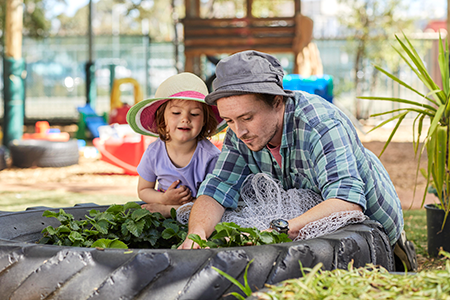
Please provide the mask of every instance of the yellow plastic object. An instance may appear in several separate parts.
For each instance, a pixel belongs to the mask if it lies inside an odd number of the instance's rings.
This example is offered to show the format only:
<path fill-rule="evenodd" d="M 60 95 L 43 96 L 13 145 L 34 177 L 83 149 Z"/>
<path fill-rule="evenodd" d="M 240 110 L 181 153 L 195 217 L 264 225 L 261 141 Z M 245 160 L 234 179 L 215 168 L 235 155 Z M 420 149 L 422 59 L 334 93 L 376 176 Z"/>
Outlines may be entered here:
<path fill-rule="evenodd" d="M 138 82 L 133 78 L 121 78 L 123 79 L 118 79 L 114 80 L 112 91 L 111 93 L 110 108 L 111 112 L 114 109 L 122 108 L 124 104 L 120 101 L 120 96 L 121 94 L 120 89 L 120 85 L 124 84 L 129 83 L 133 84 L 134 88 L 134 92 L 135 104 L 142 100 L 143 100 L 143 96 L 141 88 Z"/>

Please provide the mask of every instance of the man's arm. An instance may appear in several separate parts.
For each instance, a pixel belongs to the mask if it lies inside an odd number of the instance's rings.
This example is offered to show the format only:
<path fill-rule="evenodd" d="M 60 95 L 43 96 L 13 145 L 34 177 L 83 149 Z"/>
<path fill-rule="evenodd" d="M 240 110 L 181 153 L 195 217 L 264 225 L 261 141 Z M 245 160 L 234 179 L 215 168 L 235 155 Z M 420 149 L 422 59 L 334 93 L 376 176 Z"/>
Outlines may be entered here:
<path fill-rule="evenodd" d="M 205 195 L 200 195 L 197 199 L 194 204 L 191 211 L 189 219 L 189 227 L 188 234 L 197 234 L 203 239 L 205 239 L 211 235 L 214 230 L 215 226 L 219 223 L 223 215 L 225 208 L 220 204 L 213 198 L 209 196 Z M 188 238 L 186 238 L 182 245 L 180 245 L 179 249 L 198 249 L 199 245 L 195 243 L 193 246 L 193 241 Z"/>
<path fill-rule="evenodd" d="M 332 198 L 327 200 L 326 200 L 315 206 L 300 216 L 293 219 L 289 220 L 289 227 L 290 229 L 288 233 L 290 238 L 293 239 L 297 237 L 299 230 L 309 223 L 331 215 L 333 213 L 341 211 L 349 211 L 353 210 L 362 211 L 361 206 L 357 204 L 343 200 Z"/>

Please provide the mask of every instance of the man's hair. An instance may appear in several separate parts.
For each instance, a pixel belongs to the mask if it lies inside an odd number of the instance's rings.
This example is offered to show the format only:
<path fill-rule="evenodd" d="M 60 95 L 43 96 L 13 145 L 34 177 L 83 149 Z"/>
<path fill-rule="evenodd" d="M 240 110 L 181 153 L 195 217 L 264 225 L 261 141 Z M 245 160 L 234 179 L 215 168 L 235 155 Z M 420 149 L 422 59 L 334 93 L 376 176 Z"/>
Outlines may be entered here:
<path fill-rule="evenodd" d="M 279 95 L 267 94 L 257 93 L 253 95 L 255 95 L 257 99 L 262 101 L 267 105 L 270 107 L 273 107 L 275 103 L 275 97 Z M 288 97 L 284 96 L 282 96 L 283 98 L 283 103 L 286 103 Z"/>
<path fill-rule="evenodd" d="M 200 103 L 202 104 L 204 119 L 204 124 L 201 131 L 197 137 L 197 142 L 211 136 L 215 133 L 218 123 L 213 111 L 211 107 L 205 103 Z M 157 131 L 161 140 L 166 142 L 170 138 L 166 130 L 166 124 L 164 118 L 164 113 L 167 106 L 170 100 L 165 102 L 159 107 L 155 113 L 155 121 L 157 125 Z M 188 101 L 193 101 L 191 100 L 185 100 Z"/>

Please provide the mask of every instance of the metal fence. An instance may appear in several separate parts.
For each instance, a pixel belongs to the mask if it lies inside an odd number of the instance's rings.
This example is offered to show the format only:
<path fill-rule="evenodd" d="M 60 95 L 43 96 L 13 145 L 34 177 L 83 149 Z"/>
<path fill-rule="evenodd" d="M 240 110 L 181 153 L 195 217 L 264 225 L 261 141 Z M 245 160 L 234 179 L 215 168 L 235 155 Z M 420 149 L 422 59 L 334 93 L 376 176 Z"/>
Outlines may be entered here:
<path fill-rule="evenodd" d="M 53 37 L 40 40 L 24 38 L 23 55 L 26 62 L 27 77 L 26 82 L 25 118 L 28 122 L 41 119 L 73 122 L 78 119 L 77 107 L 82 106 L 86 103 L 85 88 L 85 74 L 84 67 L 88 59 L 88 46 L 86 37 Z M 113 65 L 115 72 L 115 78 L 131 77 L 139 81 L 145 97 L 150 97 L 162 81 L 177 72 L 175 66 L 174 47 L 173 43 L 149 43 L 148 39 L 141 36 L 96 36 L 95 41 L 94 56 L 96 67 L 97 96 L 95 110 L 100 115 L 110 110 L 111 71 Z M 355 89 L 351 86 L 355 53 L 353 43 L 346 40 L 328 40 L 315 40 L 320 52 L 325 73 L 333 77 L 335 101 L 349 113 L 354 115 L 356 98 Z M 402 96 L 413 97 L 406 90 L 395 85 L 384 75 L 378 77 L 376 90 L 371 93 L 382 96 Z M 433 54 L 434 39 L 422 39 L 416 41 L 423 51 L 426 64 L 434 67 Z M 361 108 L 369 114 L 387 110 L 393 104 L 370 101 L 361 101 Z M 414 77 L 413 73 L 404 66 L 399 70 L 403 80 L 421 91 L 425 88 Z M 292 54 L 276 54 L 288 74 L 292 72 L 293 58 Z M 132 86 L 123 85 L 121 101 L 132 104 L 134 100 Z M 210 76 L 214 71 L 214 65 L 205 63 L 204 73 Z M 362 75 L 363 80 L 370 78 L 371 62 L 367 61 L 368 73 Z M 179 64 L 183 66 L 182 46 L 180 46 Z M 0 118 L 3 118 L 3 99 L 0 99 Z M 369 89 L 367 85 L 364 93 L 368 93 Z M 390 42 L 386 41 L 387 48 Z"/>

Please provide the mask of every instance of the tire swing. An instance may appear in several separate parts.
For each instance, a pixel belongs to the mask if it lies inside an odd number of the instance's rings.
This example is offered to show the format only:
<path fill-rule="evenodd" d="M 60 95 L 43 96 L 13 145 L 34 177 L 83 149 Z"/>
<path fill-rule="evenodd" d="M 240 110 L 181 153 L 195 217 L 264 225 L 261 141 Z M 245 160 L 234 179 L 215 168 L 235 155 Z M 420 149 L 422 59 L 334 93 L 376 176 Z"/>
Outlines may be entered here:
<path fill-rule="evenodd" d="M 263 288 L 266 283 L 275 284 L 287 279 L 302 277 L 299 260 L 304 267 L 311 268 L 321 261 L 324 270 L 331 270 L 336 268 L 347 269 L 348 264 L 353 260 L 354 267 L 362 267 L 369 263 L 381 266 L 392 272 L 394 268 L 392 251 L 387 236 L 378 222 L 370 221 L 346 226 L 331 234 L 308 240 L 271 245 L 195 250 L 159 249 L 104 249 L 69 247 L 34 244 L 41 236 L 41 230 L 49 225 L 58 226 L 58 220 L 41 216 L 46 209 L 57 211 L 60 209 L 35 207 L 22 212 L 0 212 L 0 295 L 6 299 L 185 299 L 234 299 L 234 296 L 224 296 L 232 292 L 242 293 L 236 286 L 215 271 L 212 266 L 222 270 L 243 283 L 245 268 L 250 261 L 254 259 L 248 270 L 247 278 L 252 290 Z M 84 204 L 63 209 L 78 219 L 82 219 L 92 209 L 103 211 L 109 207 L 92 204 Z"/>
<path fill-rule="evenodd" d="M 79 158 L 79 152 L 77 140 L 73 139 L 66 141 L 53 141 L 33 139 L 28 139 L 26 140 L 14 140 L 9 143 L 9 148 L 12 161 L 12 165 L 21 168 L 29 168 L 34 166 L 41 167 L 63 167 L 78 164 Z"/>

